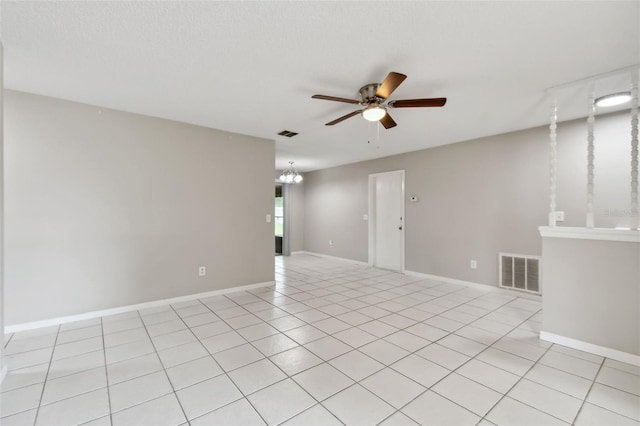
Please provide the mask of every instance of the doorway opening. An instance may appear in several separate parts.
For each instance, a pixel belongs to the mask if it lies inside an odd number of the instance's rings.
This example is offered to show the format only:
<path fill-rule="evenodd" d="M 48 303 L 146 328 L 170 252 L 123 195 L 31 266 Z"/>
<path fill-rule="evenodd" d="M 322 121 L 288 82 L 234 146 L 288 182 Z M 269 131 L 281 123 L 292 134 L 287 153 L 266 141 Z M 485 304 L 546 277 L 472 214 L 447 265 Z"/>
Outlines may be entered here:
<path fill-rule="evenodd" d="M 275 188 L 274 217 L 275 252 L 275 256 L 290 256 L 290 251 L 289 244 L 290 226 L 289 201 L 288 203 L 289 190 L 288 185 L 276 181 Z"/>

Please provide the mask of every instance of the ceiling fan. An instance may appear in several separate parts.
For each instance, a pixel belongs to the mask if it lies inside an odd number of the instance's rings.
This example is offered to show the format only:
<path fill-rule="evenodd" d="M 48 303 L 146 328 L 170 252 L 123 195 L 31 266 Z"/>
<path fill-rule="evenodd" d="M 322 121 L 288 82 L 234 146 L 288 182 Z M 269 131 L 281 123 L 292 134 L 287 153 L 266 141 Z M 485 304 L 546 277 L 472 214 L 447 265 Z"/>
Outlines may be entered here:
<path fill-rule="evenodd" d="M 369 121 L 378 121 L 387 129 L 397 126 L 397 124 L 389 114 L 387 108 L 439 107 L 445 106 L 447 98 L 428 98 L 388 101 L 388 98 L 407 77 L 406 75 L 394 72 L 390 72 L 382 83 L 373 83 L 365 85 L 359 91 L 363 100 L 354 100 L 350 99 L 317 94 L 312 96 L 313 99 L 320 99 L 361 105 L 365 108 L 357 110 L 336 119 L 325 124 L 331 126 L 339 123 L 358 114 L 362 114 L 365 119 Z"/>

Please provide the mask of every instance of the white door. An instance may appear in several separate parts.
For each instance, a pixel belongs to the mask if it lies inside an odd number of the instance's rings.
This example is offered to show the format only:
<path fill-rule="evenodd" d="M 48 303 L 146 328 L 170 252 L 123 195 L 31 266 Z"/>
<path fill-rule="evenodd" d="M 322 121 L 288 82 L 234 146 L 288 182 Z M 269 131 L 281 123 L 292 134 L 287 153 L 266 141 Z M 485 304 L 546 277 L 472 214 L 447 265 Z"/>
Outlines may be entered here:
<path fill-rule="evenodd" d="M 404 271 L 404 170 L 370 175 L 369 180 L 370 192 L 369 213 L 370 217 L 369 232 L 369 254 L 370 264 L 376 267 L 400 272 Z"/>

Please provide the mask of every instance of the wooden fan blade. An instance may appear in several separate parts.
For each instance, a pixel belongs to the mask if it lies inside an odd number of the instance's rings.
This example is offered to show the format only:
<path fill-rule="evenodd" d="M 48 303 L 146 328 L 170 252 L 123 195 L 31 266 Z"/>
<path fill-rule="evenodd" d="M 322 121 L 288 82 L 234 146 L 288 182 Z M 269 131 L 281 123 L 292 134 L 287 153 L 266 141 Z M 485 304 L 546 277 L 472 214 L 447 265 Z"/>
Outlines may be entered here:
<path fill-rule="evenodd" d="M 396 126 L 397 124 L 389 114 L 388 112 L 387 112 L 384 117 L 380 120 L 380 123 L 385 127 L 383 128 L 388 129 Z"/>
<path fill-rule="evenodd" d="M 324 95 L 316 94 L 311 97 L 314 99 L 320 99 L 332 101 L 343 102 L 353 104 L 359 104 L 360 102 L 361 101 L 344 98 L 330 96 Z"/>
<path fill-rule="evenodd" d="M 407 77 L 406 75 L 394 72 L 390 72 L 385 79 L 376 92 L 376 96 L 387 99 L 391 94 Z"/>
<path fill-rule="evenodd" d="M 398 100 L 389 102 L 388 106 L 394 108 L 399 108 L 422 107 L 441 107 L 446 104 L 447 98 L 423 98 L 425 99 L 420 99 Z"/>
<path fill-rule="evenodd" d="M 327 126 L 331 126 L 339 123 L 345 120 L 361 113 L 363 111 L 361 110 L 357 110 L 353 112 L 352 112 L 332 121 L 328 123 L 326 123 Z"/>

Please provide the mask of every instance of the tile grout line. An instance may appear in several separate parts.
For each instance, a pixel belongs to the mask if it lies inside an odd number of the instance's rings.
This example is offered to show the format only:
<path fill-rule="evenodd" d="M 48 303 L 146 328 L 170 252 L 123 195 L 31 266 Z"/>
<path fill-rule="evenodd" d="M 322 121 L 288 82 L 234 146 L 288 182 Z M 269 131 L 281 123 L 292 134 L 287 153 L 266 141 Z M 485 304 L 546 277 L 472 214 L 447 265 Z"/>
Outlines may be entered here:
<path fill-rule="evenodd" d="M 445 330 L 448 334 L 434 341 L 430 344 L 426 346 L 428 346 L 441 340 L 453 334 L 461 338 L 469 340 L 477 343 L 484 344 L 481 342 L 477 342 L 464 336 L 456 335 L 456 331 L 471 325 L 474 322 L 492 313 L 516 300 L 521 298 L 516 297 L 512 299 L 493 309 L 494 310 L 489 310 L 485 315 L 480 316 L 470 323 L 466 323 L 461 327 L 453 331 Z M 487 347 L 477 354 L 475 356 L 469 357 L 469 359 L 457 367 L 453 370 L 450 370 L 448 374 L 430 386 L 423 392 L 416 396 L 416 397 L 409 401 L 395 412 L 399 412 L 405 407 L 425 393 L 430 390 L 439 383 L 457 370 L 464 365 L 473 359 L 475 359 L 479 354 L 483 352 L 490 347 L 494 345 L 492 344 L 490 345 L 486 345 Z M 455 306 L 450 307 L 450 308 L 433 316 L 440 316 L 442 313 L 450 311 L 466 304 L 485 295 L 479 295 Z M 437 394 L 443 397 L 460 407 L 476 415 L 478 415 L 467 408 L 462 406 L 454 401 L 450 400 L 443 395 Z M 440 296 L 439 295 L 436 299 L 441 297 L 445 297 L 451 294 L 457 293 L 458 291 L 462 291 L 470 288 L 466 287 Z M 525 319 L 521 321 L 520 325 L 524 324 L 524 323 L 537 314 L 537 310 Z M 500 338 L 496 340 L 496 342 L 504 337 L 511 332 L 519 327 L 519 325 L 514 327 L 508 332 L 503 334 Z M 454 349 L 449 348 L 446 346 L 444 347 L 448 349 L 460 353 L 465 356 L 469 356 Z M 486 387 L 486 386 L 481 383 L 475 382 L 480 385 Z M 418 356 L 417 351 L 412 352 Z M 477 416 L 482 419 L 484 416 Z M 392 413 L 389 417 L 395 414 L 396 413 Z M 438 393 L 437 392 L 432 390 L 432 392 Z M 405 357 L 400 359 L 407 358 Z M 395 361 L 397 362 L 401 360 Z M 423 321 L 420 322 L 424 323 Z M 446 318 L 448 317 L 443 317 Z M 429 361 L 431 360 L 426 360 Z M 387 367 L 390 368 L 392 367 Z"/>
<path fill-rule="evenodd" d="M 446 399 L 452 403 L 460 407 L 476 416 L 480 418 L 479 422 L 480 421 L 485 418 L 483 417 L 485 416 L 481 416 L 472 411 L 468 408 L 467 408 L 452 400 L 432 389 L 436 385 L 444 380 L 452 374 L 454 373 L 459 374 L 455 372 L 468 363 L 472 360 L 476 359 L 478 355 L 485 351 L 489 348 L 493 346 L 491 345 L 484 345 L 486 346 L 483 350 L 479 352 L 474 356 L 470 356 L 454 349 L 449 348 L 445 346 L 442 347 L 444 347 L 455 352 L 457 352 L 465 356 L 469 357 L 469 359 L 464 362 L 454 369 L 452 370 L 447 369 L 449 368 L 443 367 L 450 371 L 444 376 L 440 379 L 435 382 L 430 386 L 425 389 L 426 390 L 422 392 L 412 399 L 403 405 L 403 406 L 396 410 L 396 413 L 398 412 L 399 412 L 410 404 L 424 394 L 429 391 L 431 391 L 442 397 Z M 488 312 L 484 315 L 476 319 L 484 318 L 483 317 L 511 303 L 514 300 L 511 300 L 497 307 L 493 310 Z M 442 331 L 447 331 L 449 334 L 440 338 L 435 341 L 432 342 L 432 344 L 436 343 L 441 340 L 455 333 L 458 330 L 451 331 L 444 330 Z M 463 375 L 461 375 L 461 376 L 488 389 L 495 391 L 495 390 L 488 387 L 487 386 L 472 379 L 470 379 Z M 536 314 L 538 313 L 536 312 L 526 319 L 525 319 L 519 324 L 521 325 L 523 324 Z M 502 338 L 520 326 L 516 326 L 511 330 L 503 335 L 502 335 L 501 339 Z M 512 373 L 499 367 L 493 366 L 492 364 L 488 364 L 490 365 L 512 374 L 514 373 Z M 406 415 L 406 416 L 415 421 L 416 420 L 412 418 L 406 414 L 402 412 L 402 414 Z M 460 337 L 469 340 L 474 341 L 471 339 L 469 339 L 463 336 L 462 336 L 457 335 Z M 383 421 L 395 414 L 395 413 L 392 413 L 391 415 L 384 419 L 383 420 Z M 475 298 L 470 300 L 470 301 L 475 300 L 482 296 L 482 295 Z M 435 364 L 440 365 L 432 361 L 427 359 L 427 361 L 429 361 Z M 408 377 L 402 373 L 398 372 L 398 373 L 404 375 L 402 376 Z M 457 307 L 457 306 L 449 309 L 449 310 L 454 309 Z M 506 393 L 501 395 L 503 398 Z M 502 398 L 501 398 L 497 401 L 499 402 Z M 481 342 L 477 342 L 473 341 L 476 343 L 480 343 Z M 470 324 L 468 324 L 464 326 L 468 326 Z M 422 357 L 416 353 L 416 355 Z M 461 327 L 459 329 L 463 328 L 465 327 Z M 412 380 L 414 379 L 410 378 L 408 378 Z M 421 383 L 417 382 L 415 382 L 419 384 Z M 402 359 L 406 358 L 406 357 L 402 358 Z M 468 303 L 467 301 L 465 304 Z M 396 361 L 397 362 L 401 360 Z M 395 368 L 394 371 L 396 371 Z M 447 311 L 442 311 L 445 312 Z M 408 357 L 409 355 L 406 356 Z M 427 358 L 422 358 L 425 359 Z M 497 392 L 500 393 L 502 392 Z"/>
<path fill-rule="evenodd" d="M 591 402 L 587 402 L 602 409 L 609 412 L 633 421 L 633 422 L 640 423 L 638 419 L 630 417 L 626 414 L 621 413 L 613 410 L 614 409 L 603 407 L 605 406 L 599 405 Z M 593 385 L 597 384 L 602 386 L 622 393 L 627 394 L 633 397 L 639 397 L 639 395 L 620 389 L 614 387 L 603 383 L 598 382 L 594 382 Z M 585 403 L 587 403 L 585 396 Z"/>
<path fill-rule="evenodd" d="M 268 424 L 261 414 L 256 409 L 251 402 L 244 393 L 236 384 L 225 369 L 224 369 L 206 347 L 195 334 L 184 320 L 179 314 L 174 307 L 170 305 L 171 309 L 175 312 L 190 332 L 204 348 L 212 359 L 220 369 L 226 377 L 233 385 L 239 392 L 242 396 L 242 398 L 235 400 L 214 409 L 194 418 L 195 419 L 189 419 L 186 415 L 185 411 L 185 417 L 189 423 L 193 420 L 204 416 L 212 412 L 227 406 L 234 403 L 243 398 L 248 402 L 253 409 L 255 411 L 265 424 Z M 222 321 L 225 319 L 220 318 L 218 315 L 199 299 L 196 299 L 197 302 L 204 306 L 208 309 L 217 317 Z M 176 392 L 176 398 L 179 400 Z M 211 379 L 205 379 L 206 381 Z M 228 326 L 230 325 L 225 322 Z M 182 408 L 182 404 L 180 403 L 180 404 Z M 243 339 L 245 338 L 241 336 Z"/>
<path fill-rule="evenodd" d="M 572 424 L 576 421 L 585 404 L 586 404 L 587 399 L 592 390 L 601 371 L 605 363 L 607 357 L 603 357 L 603 358 L 598 369 L 598 370 L 594 376 L 587 392 L 584 397 L 580 406 L 573 419 Z"/>
<path fill-rule="evenodd" d="M 538 364 L 556 370 L 585 379 L 583 376 L 579 376 L 574 374 L 545 364 L 541 364 L 540 361 L 548 352 L 555 352 L 552 348 L 557 345 L 553 344 L 547 348 L 542 356 L 537 359 L 534 363 L 509 390 L 507 393 L 511 391 L 531 370 Z M 574 423 L 585 402 L 593 386 L 596 382 L 597 377 L 607 358 L 605 357 L 601 357 L 603 358 L 597 371 L 593 379 L 590 387 L 584 398 L 581 399 L 582 402 L 580 407 L 573 420 Z M 548 386 L 535 382 L 541 386 L 545 387 L 573 398 L 580 400 L 579 398 Z M 552 414 L 548 413 L 521 401 L 517 400 L 519 402 L 541 412 L 558 419 L 564 422 L 564 420 L 560 419 Z M 595 363 L 569 354 L 565 354 L 561 352 L 557 352 L 572 358 L 581 360 L 595 364 Z M 614 389 L 619 390 L 619 389 L 611 387 Z M 620 413 L 615 413 L 620 415 Z M 612 411 L 607 409 L 605 410 Z M 504 396 L 506 396 L 505 392 Z M 493 408 L 495 408 L 495 404 Z"/>
<path fill-rule="evenodd" d="M 279 423 L 282 424 L 301 414 L 317 405 L 321 405 L 322 407 L 326 409 L 321 403 L 321 401 L 319 401 L 312 395 L 303 387 L 299 385 L 297 381 L 294 380 L 292 375 L 290 375 L 286 372 L 279 366 L 272 361 L 271 361 L 270 357 L 296 348 L 293 348 L 278 352 L 268 357 L 252 344 L 252 341 L 247 340 L 244 336 L 240 335 L 244 340 L 260 353 L 264 356 L 264 358 L 245 365 L 229 371 L 235 371 L 257 362 L 259 362 L 265 359 L 272 363 L 279 370 L 286 376 L 282 379 L 277 381 L 257 390 L 246 396 L 243 391 L 239 389 L 241 393 L 242 393 L 244 397 L 263 420 L 267 424 L 268 424 L 261 414 L 251 402 L 248 397 L 249 396 L 273 386 L 277 384 L 285 381 L 290 380 L 299 387 L 316 402 L 314 405 L 300 412 L 295 414 Z M 297 347 L 301 347 L 312 353 L 315 356 L 319 358 L 322 362 L 318 364 L 308 368 L 300 371 L 293 375 L 296 375 L 309 370 L 313 368 L 328 362 L 319 357 L 315 354 L 303 346 L 305 345 L 300 344 L 296 341 L 285 334 L 285 332 L 280 330 L 273 326 L 263 319 L 258 317 L 263 323 L 268 325 L 273 328 L 278 332 L 272 335 L 280 334 L 293 341 L 297 344 Z M 228 324 L 225 320 L 221 318 L 222 321 L 225 321 L 226 324 L 231 327 L 233 331 L 237 333 L 237 329 Z M 229 298 L 233 302 L 237 304 L 238 306 L 243 307 L 243 305 L 241 305 Z M 299 319 L 305 323 L 305 325 L 312 325 L 301 319 Z M 296 316 L 286 311 L 288 315 L 287 316 Z M 331 411 L 327 410 L 333 416 L 337 418 Z M 231 377 L 228 378 L 231 380 L 235 385 L 235 383 Z M 253 315 L 256 316 L 254 312 L 248 312 Z M 313 340 L 314 341 L 322 339 L 323 337 Z M 252 327 L 252 325 L 247 326 L 242 328 Z M 294 327 L 293 329 L 302 327 L 304 326 Z M 263 339 L 262 338 L 258 339 L 253 340 L 255 341 Z M 272 304 L 272 306 L 278 308 L 277 306 Z M 223 352 L 228 349 L 223 350 L 218 352 Z M 223 296 L 228 298 L 226 294 Z M 270 303 L 266 299 L 265 302 Z M 204 305 L 210 309 L 206 304 Z M 308 310 L 314 309 L 313 307 Z M 307 310 L 300 312 L 306 312 Z M 263 338 L 271 337 L 267 336 Z M 215 314 L 213 310 L 211 311 Z M 284 331 L 289 331 L 288 329 Z M 242 346 L 239 345 L 235 347 Z M 251 291 L 246 291 L 249 292 Z M 255 296 L 258 297 L 260 296 Z M 272 308 L 267 308 L 270 309 Z M 230 319 L 232 318 L 227 318 Z M 256 325 L 258 324 L 253 324 Z"/>
<path fill-rule="evenodd" d="M 43 386 L 40 397 L 37 407 L 36 414 L 34 418 L 34 426 L 36 426 L 38 419 L 43 398 L 47 383 L 47 381 L 53 360 L 54 355 L 58 338 L 60 331 L 60 325 L 58 325 L 56 336 L 52 350 L 47 371 L 44 382 L 42 384 Z"/>
<path fill-rule="evenodd" d="M 519 379 L 504 393 L 500 392 L 497 392 L 503 395 L 491 407 L 483 416 L 478 416 L 482 419 L 480 421 L 484 420 L 489 413 L 505 398 L 510 391 L 518 385 L 533 368 L 537 365 L 539 361 L 546 353 L 550 351 L 553 346 L 553 344 L 546 348 L 544 352 L 522 375 L 519 375 Z M 484 352 L 489 348 L 493 347 L 494 342 L 493 344 L 488 346 L 480 352 L 459 366 L 451 372 L 456 372 L 460 368 L 472 360 L 477 359 L 477 356 Z M 514 327 L 512 331 L 516 329 L 526 322 L 530 320 L 533 316 L 537 315 L 539 311 L 537 311 L 527 318 L 522 321 L 518 326 Z M 541 410 L 526 403 L 523 403 L 531 408 L 553 417 L 558 418 L 554 416 Z M 499 367 L 492 364 L 486 363 L 489 365 L 499 369 L 506 372 L 517 376 L 517 374 Z M 509 354 L 523 359 L 529 361 L 533 361 L 515 354 L 509 353 L 511 352 L 501 351 Z M 464 377 L 470 380 L 483 386 L 487 387 L 487 386 L 472 379 L 467 378 L 466 376 L 462 375 Z M 445 396 L 438 393 L 441 396 L 454 403 L 456 403 Z M 504 334 L 500 339 L 499 338 L 496 342 L 504 337 L 511 332 Z M 511 301 L 505 304 L 505 305 L 511 303 Z M 480 362 L 485 362 L 480 360 L 476 360 Z M 434 386 L 438 384 L 435 382 Z M 466 409 L 470 412 L 472 410 Z M 493 348 L 499 350 L 501 349 Z M 564 420 L 558 419 L 562 421 Z"/>
<path fill-rule="evenodd" d="M 163 368 L 164 375 L 172 390 L 172 392 L 176 399 L 186 422 L 188 425 L 189 420 L 185 410 L 178 396 L 167 372 L 165 365 L 160 356 L 157 348 L 150 335 L 143 317 L 140 312 L 141 311 L 136 311 L 146 333 L 148 338 Z M 146 401 L 141 402 L 131 407 L 128 407 L 120 411 L 122 412 L 134 407 L 160 398 L 172 394 L 170 393 L 168 394 L 161 395 Z M 149 373 L 150 374 L 154 374 L 157 372 Z M 183 424 L 184 422 L 179 423 Z"/>
<path fill-rule="evenodd" d="M 277 328 L 272 325 L 267 321 L 259 317 L 258 318 L 264 323 L 275 329 L 277 333 L 257 339 L 250 341 L 245 338 L 241 335 L 247 342 L 249 344 L 261 353 L 265 357 L 260 360 L 255 361 L 230 371 L 234 371 L 238 370 L 247 366 L 261 361 L 265 359 L 269 361 L 285 375 L 285 378 L 281 379 L 262 388 L 258 389 L 250 394 L 248 395 L 252 395 L 273 386 L 286 380 L 290 380 L 303 390 L 307 394 L 315 401 L 314 405 L 300 412 L 293 415 L 293 416 L 282 421 L 280 424 L 284 423 L 301 414 L 309 410 L 318 405 L 323 406 L 321 402 L 312 395 L 293 378 L 293 376 L 297 375 L 319 366 L 323 364 L 328 364 L 329 362 L 328 360 L 326 361 L 314 354 L 314 356 L 318 357 L 322 362 L 310 367 L 299 371 L 292 375 L 290 375 L 286 372 L 282 370 L 279 366 L 271 361 L 270 358 L 279 354 L 286 352 L 286 351 L 295 349 L 295 347 L 278 352 L 268 356 L 263 353 L 257 348 L 256 349 L 252 342 L 264 339 L 279 334 L 295 342 L 297 347 L 301 347 L 313 354 L 314 353 L 308 350 L 304 345 L 299 343 L 287 335 L 286 336 L 286 331 L 289 331 L 306 326 L 311 326 L 313 327 L 312 323 L 308 322 L 303 319 L 299 318 L 296 314 L 282 310 L 288 314 L 285 316 L 292 316 L 296 318 L 305 323 L 306 324 L 299 327 L 295 327 L 284 331 Z M 307 344 L 321 339 L 332 335 L 321 330 L 326 335 L 317 339 L 312 340 L 304 344 Z M 244 327 L 238 329 L 232 328 L 235 332 L 243 328 L 247 328 L 261 323 L 254 324 Z M 317 309 L 310 306 L 310 309 L 298 312 L 296 313 L 301 313 L 306 312 L 310 310 Z M 333 413 L 327 410 L 332 416 L 342 423 Z M 262 312 L 258 311 L 253 312 L 249 311 L 249 313 L 255 316 L 256 312 Z M 243 305 L 239 304 L 233 300 L 231 300 L 239 306 L 244 307 Z M 271 304 L 274 307 L 278 309 L 282 309 L 275 305 Z M 293 303 L 304 303 L 296 300 L 297 301 Z M 249 400 L 249 402 L 255 410 L 252 403 Z M 350 352 L 356 349 L 353 347 Z M 268 303 L 271 303 L 263 299 L 261 299 Z M 252 293 L 248 289 L 247 292 Z M 325 399 L 325 400 L 331 397 L 332 395 Z M 259 298 L 259 296 L 255 295 L 254 296 Z M 329 318 L 332 316 L 328 316 L 327 320 Z M 248 394 L 244 397 L 247 398 Z M 299 292 L 303 294 L 303 291 Z M 267 308 L 266 310 L 272 308 Z M 244 392 L 240 391 L 242 392 L 244 396 Z M 259 414 L 257 410 L 255 411 Z M 232 317 L 231 319 L 236 317 Z M 276 319 L 270 320 L 272 321 Z"/>
<path fill-rule="evenodd" d="M 4 344 L 3 349 L 4 347 L 5 351 L 9 344 L 12 340 L 15 335 L 15 333 L 11 333 L 9 337 L 5 343 L 4 341 Z"/>
<path fill-rule="evenodd" d="M 66 374 L 52 379 L 45 379 L 45 381 L 28 385 L 18 387 L 7 392 L 26 388 L 27 387 L 36 385 L 41 383 L 45 385 L 51 380 L 56 380 L 65 378 L 92 370 L 100 368 L 100 366 L 88 368 L 83 370 L 75 371 Z M 48 405 L 71 399 L 75 397 L 96 391 L 102 389 L 107 389 L 108 386 L 82 392 L 82 393 L 65 397 L 44 405 Z M 93 353 L 101 351 L 99 349 L 94 351 L 88 352 L 68 357 L 61 358 L 56 360 L 52 360 L 49 364 L 51 364 L 56 361 L 60 361 L 65 360 L 79 356 L 87 355 Z M 118 383 L 123 383 L 134 379 L 136 378 L 131 378 Z M 137 356 L 129 359 L 121 361 L 119 362 L 125 362 L 128 360 L 138 358 Z M 153 373 L 148 373 L 137 377 L 142 377 Z M 33 365 L 36 366 L 46 364 L 44 363 Z M 88 421 L 89 422 L 97 419 L 93 419 Z M 23 368 L 31 368 L 32 366 Z M 55 346 L 53 346 L 54 350 L 55 352 Z M 107 364 L 105 364 L 105 371 Z M 144 354 L 139 357 L 145 356 Z M 41 404 L 37 407 L 40 408 Z"/>
<path fill-rule="evenodd" d="M 104 324 L 103 317 L 100 317 L 100 323 L 102 334 L 101 333 L 102 338 L 103 350 L 102 348 L 103 353 L 104 365 L 106 381 L 107 389 L 107 396 L 109 415 L 109 420 L 111 425 L 113 425 L 113 417 L 111 403 L 110 385 L 109 381 L 108 372 L 108 366 L 106 358 L 106 348 L 104 336 Z"/>
<path fill-rule="evenodd" d="M 499 399 L 496 403 L 492 405 L 490 409 L 486 412 L 482 419 L 484 419 L 499 405 L 502 400 L 507 397 L 508 393 L 512 391 L 538 363 L 538 361 L 536 361 L 520 377 Z M 515 400 L 535 410 L 557 419 L 564 422 L 565 421 L 554 416 L 528 404 L 518 400 Z M 550 351 L 553 345 L 547 347 L 544 353 L 539 359 L 541 359 L 544 355 Z"/>

